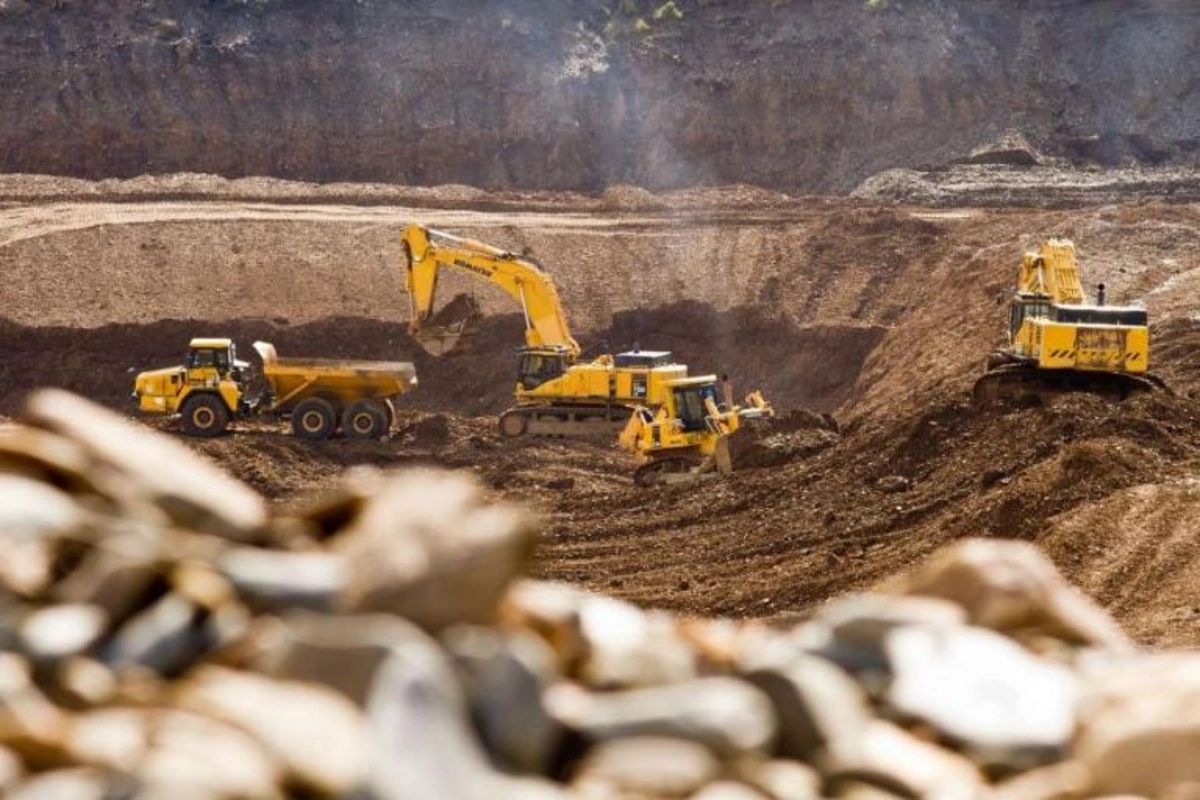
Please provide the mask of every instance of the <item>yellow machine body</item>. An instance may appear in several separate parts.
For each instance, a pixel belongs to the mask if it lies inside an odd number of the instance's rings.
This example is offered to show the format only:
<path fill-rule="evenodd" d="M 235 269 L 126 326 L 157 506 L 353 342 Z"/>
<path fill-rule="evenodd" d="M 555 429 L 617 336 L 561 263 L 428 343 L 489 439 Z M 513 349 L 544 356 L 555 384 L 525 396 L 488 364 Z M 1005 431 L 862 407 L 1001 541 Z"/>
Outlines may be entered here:
<path fill-rule="evenodd" d="M 242 398 L 242 389 L 239 380 L 235 379 L 236 353 L 233 342 L 229 339 L 197 338 L 190 342 L 188 355 L 184 365 L 144 372 L 135 378 L 135 395 L 140 410 L 150 413 L 176 414 L 193 393 L 204 392 L 218 396 L 231 414 L 236 413 Z"/>
<path fill-rule="evenodd" d="M 1073 243 L 1065 240 L 1049 240 L 1037 252 L 1024 255 L 1018 278 L 1018 289 L 1010 307 L 1009 352 L 1015 357 L 1028 360 L 1040 369 L 1143 373 L 1147 371 L 1149 358 L 1149 335 L 1146 312 L 1139 308 L 1086 304 L 1077 266 Z"/>
<path fill-rule="evenodd" d="M 534 434 L 570 436 L 617 433 L 638 405 L 658 406 L 669 396 L 668 383 L 687 377 L 687 366 L 673 363 L 670 352 L 636 351 L 581 360 L 581 347 L 572 335 L 555 283 L 534 260 L 482 243 L 411 224 L 402 235 L 406 258 L 406 284 L 411 301 L 410 334 L 434 356 L 447 354 L 469 330 L 473 315 L 440 326 L 432 323 L 438 277 L 442 269 L 453 268 L 484 280 L 505 292 L 519 304 L 525 320 L 525 347 L 520 349 L 513 407 L 500 416 L 500 432 L 507 437 Z"/>
<path fill-rule="evenodd" d="M 263 392 L 252 399 L 248 397 L 248 364 L 237 360 L 233 342 L 228 339 L 198 338 L 191 340 L 184 366 L 142 372 L 135 379 L 134 396 L 141 411 L 159 415 L 180 415 L 184 432 L 196 436 L 217 436 L 236 417 L 259 413 L 290 415 L 296 434 L 312 440 L 331 437 L 339 428 L 355 438 L 378 438 L 386 433 L 396 417 L 390 400 L 409 391 L 418 384 L 412 363 L 292 358 L 279 358 L 272 344 L 256 341 L 254 347 L 262 359 Z"/>
<path fill-rule="evenodd" d="M 721 407 L 721 390 L 714 375 L 671 380 L 664 387 L 665 392 L 661 403 L 654 407 L 643 406 L 634 410 L 619 437 L 620 445 L 635 455 L 639 465 L 633 478 L 641 486 L 688 480 L 697 475 L 708 473 L 728 474 L 734 466 L 730 450 L 731 437 L 743 430 L 748 420 L 773 418 L 774 410 L 757 390 L 748 395 L 746 407 Z"/>
<path fill-rule="evenodd" d="M 1072 241 L 1052 239 L 1042 244 L 1036 252 L 1025 253 L 1018 271 L 1017 287 L 1010 304 L 1006 346 L 989 357 L 987 370 L 975 385 L 976 400 L 984 401 L 1074 388 L 1124 397 L 1132 391 L 1154 388 L 1157 379 L 1148 376 L 1150 341 L 1147 311 L 1138 307 L 1105 305 L 1101 284 L 1096 303 L 1089 303 L 1083 289 Z"/>

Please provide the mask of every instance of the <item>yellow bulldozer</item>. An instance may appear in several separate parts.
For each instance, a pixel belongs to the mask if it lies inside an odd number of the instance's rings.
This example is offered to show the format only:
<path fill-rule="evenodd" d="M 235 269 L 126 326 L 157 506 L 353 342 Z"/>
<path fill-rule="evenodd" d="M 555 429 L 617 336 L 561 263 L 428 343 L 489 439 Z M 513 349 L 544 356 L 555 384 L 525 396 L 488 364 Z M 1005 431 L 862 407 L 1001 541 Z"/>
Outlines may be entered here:
<path fill-rule="evenodd" d="M 745 407 L 731 406 L 728 401 L 721 402 L 716 375 L 672 380 L 666 400 L 655 408 L 642 406 L 636 409 L 619 436 L 620 446 L 634 454 L 639 464 L 634 473 L 634 483 L 640 486 L 662 485 L 693 480 L 698 476 L 732 473 L 737 459 L 731 449 L 734 435 L 744 435 L 746 429 L 774 417 L 774 410 L 758 391 L 749 393 Z"/>
<path fill-rule="evenodd" d="M 1134 392 L 1165 388 L 1162 381 L 1148 372 L 1150 344 L 1147 310 L 1139 307 L 1106 305 L 1104 284 L 1099 285 L 1095 303 L 1089 303 L 1082 288 L 1074 244 L 1066 239 L 1052 239 L 1042 243 L 1037 251 L 1025 254 L 1019 267 L 1016 290 L 1010 302 L 1006 345 L 988 356 L 984 374 L 976 381 L 972 392 L 977 405 L 986 406 L 1002 401 L 1043 400 L 1047 395 L 1069 391 L 1088 391 L 1121 400 Z"/>

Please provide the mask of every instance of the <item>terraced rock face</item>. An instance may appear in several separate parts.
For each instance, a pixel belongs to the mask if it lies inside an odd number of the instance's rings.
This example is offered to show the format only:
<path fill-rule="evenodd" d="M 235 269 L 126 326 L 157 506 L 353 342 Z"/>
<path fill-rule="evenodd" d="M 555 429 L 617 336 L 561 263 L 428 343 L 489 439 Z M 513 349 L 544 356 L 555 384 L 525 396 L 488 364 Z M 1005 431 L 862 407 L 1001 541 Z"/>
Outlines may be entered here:
<path fill-rule="evenodd" d="M 1101 163 L 1194 161 L 1197 154 L 1200 7 L 1168 0 L 1123 2 L 982 0 L 874 3 L 711 0 L 546 3 L 533 0 L 419 0 L 401 3 L 158 0 L 144 3 L 6 2 L 0 9 L 0 119 L 0 171 L 42 172 L 96 178 L 187 171 L 339 181 L 381 180 L 500 187 L 595 189 L 621 182 L 654 188 L 744 182 L 799 192 L 845 191 L 879 170 L 946 162 L 1015 129 L 1054 153 Z"/>

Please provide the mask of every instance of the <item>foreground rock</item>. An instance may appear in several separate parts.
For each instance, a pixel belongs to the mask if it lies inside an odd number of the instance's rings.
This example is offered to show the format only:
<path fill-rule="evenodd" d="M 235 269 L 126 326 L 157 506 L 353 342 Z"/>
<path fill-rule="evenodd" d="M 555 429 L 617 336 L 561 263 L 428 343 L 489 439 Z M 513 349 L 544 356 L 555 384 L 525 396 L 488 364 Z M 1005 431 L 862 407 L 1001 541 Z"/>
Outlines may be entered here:
<path fill-rule="evenodd" d="M 1200 784 L 1200 655 L 1138 653 L 1105 613 L 1069 586 L 1039 552 L 1025 544 L 973 541 L 952 546 L 889 588 L 832 602 L 803 623 L 777 627 L 726 620 L 682 620 L 565 585 L 521 579 L 537 532 L 536 520 L 510 505 L 488 503 L 469 476 L 422 470 L 399 475 L 354 471 L 333 491 L 269 514 L 261 498 L 165 440 L 61 392 L 34 397 L 31 426 L 0 433 L 0 793 L 7 797 L 395 798 L 791 800 L 920 798 L 924 800 L 1077 800 L 1104 797 L 1185 798 Z"/>

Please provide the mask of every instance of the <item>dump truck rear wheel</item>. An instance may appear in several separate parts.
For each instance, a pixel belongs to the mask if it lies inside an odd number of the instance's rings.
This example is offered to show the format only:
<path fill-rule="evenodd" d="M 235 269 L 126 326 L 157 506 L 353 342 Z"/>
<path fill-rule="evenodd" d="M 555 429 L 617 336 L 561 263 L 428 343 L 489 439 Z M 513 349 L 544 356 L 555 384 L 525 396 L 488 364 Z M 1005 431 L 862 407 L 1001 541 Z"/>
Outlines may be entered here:
<path fill-rule="evenodd" d="M 293 411 L 291 416 L 293 431 L 296 436 L 309 440 L 321 440 L 331 438 L 337 426 L 337 415 L 331 403 L 323 398 L 311 397 L 299 403 Z"/>
<path fill-rule="evenodd" d="M 184 433 L 189 436 L 209 438 L 221 435 L 226 429 L 230 421 L 231 415 L 224 403 L 218 396 L 211 394 L 198 394 L 187 398 L 181 410 L 181 426 Z"/>
<path fill-rule="evenodd" d="M 370 440 L 380 439 L 386 434 L 389 428 L 389 416 L 383 404 L 372 400 L 360 400 L 352 403 L 345 411 L 342 419 L 343 429 L 347 437 L 355 439 Z"/>

